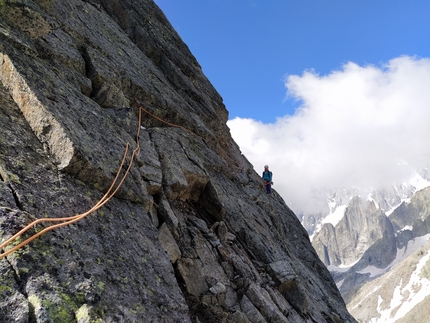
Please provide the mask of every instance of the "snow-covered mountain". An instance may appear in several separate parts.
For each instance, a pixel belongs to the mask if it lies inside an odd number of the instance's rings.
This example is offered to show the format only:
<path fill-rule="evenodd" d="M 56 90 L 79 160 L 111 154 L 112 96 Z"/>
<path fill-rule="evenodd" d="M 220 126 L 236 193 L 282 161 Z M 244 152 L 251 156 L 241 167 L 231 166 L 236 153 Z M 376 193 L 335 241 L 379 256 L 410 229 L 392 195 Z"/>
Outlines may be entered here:
<path fill-rule="evenodd" d="M 311 237 L 318 231 L 319 231 L 324 223 L 332 223 L 334 227 L 340 221 L 344 214 L 345 209 L 354 197 L 360 197 L 370 201 L 374 201 L 377 207 L 388 216 L 399 206 L 404 202 L 408 202 L 415 192 L 430 186 L 430 175 L 426 169 L 422 169 L 421 171 L 414 174 L 409 181 L 403 183 L 390 185 L 384 187 L 360 189 L 361 188 L 351 188 L 335 191 L 327 190 L 325 196 L 325 201 L 319 201 L 320 210 L 313 213 L 305 213 L 296 210 L 296 213 L 302 224 L 306 229 Z"/>
<path fill-rule="evenodd" d="M 366 268 L 362 273 L 370 273 L 371 276 L 379 276 L 378 278 L 364 285 L 354 296 L 350 301 L 348 305 L 348 309 L 353 316 L 361 323 L 386 323 L 390 322 L 405 323 L 426 323 L 430 321 L 430 243 L 428 235 L 414 239 L 405 246 L 398 250 L 397 256 L 391 265 L 384 269 L 372 268 Z M 422 241 L 428 241 L 423 246 Z M 422 246 L 417 249 L 418 244 Z M 385 272 L 383 276 L 378 275 Z"/>
<path fill-rule="evenodd" d="M 404 313 L 412 311 L 413 306 L 419 306 L 415 298 L 412 302 L 406 294 L 414 294 L 407 289 L 407 283 L 418 274 L 409 273 L 410 278 L 397 284 L 405 294 L 401 297 L 397 296 L 398 290 L 385 293 L 375 286 L 371 289 L 367 286 L 377 279 L 380 285 L 400 268 L 407 268 L 411 257 L 420 258 L 415 253 L 426 244 L 430 237 L 430 182 L 426 172 L 424 176 L 416 174 L 409 182 L 383 188 L 363 190 L 353 189 L 327 193 L 326 210 L 312 214 L 301 214 L 299 218 L 310 234 L 313 245 L 319 256 L 329 269 L 345 301 L 353 314 L 360 313 L 356 318 L 361 322 L 412 322 L 417 323 L 430 321 L 401 321 L 400 317 L 410 317 Z M 422 268 L 429 274 L 430 263 L 426 260 Z M 365 299 L 377 292 L 373 303 Z M 361 313 L 364 303 L 369 309 L 364 310 L 367 314 Z M 427 288 L 425 280 L 419 285 Z M 422 259 L 429 253 L 421 252 Z M 386 312 L 392 306 L 392 312 Z"/>

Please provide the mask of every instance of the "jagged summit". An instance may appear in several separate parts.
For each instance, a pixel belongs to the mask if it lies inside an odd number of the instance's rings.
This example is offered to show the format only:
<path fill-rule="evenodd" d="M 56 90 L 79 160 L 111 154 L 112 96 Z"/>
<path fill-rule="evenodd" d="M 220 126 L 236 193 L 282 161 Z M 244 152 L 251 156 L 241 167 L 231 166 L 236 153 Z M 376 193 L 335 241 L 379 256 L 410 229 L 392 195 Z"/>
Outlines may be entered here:
<path fill-rule="evenodd" d="M 427 181 L 420 176 L 410 183 L 405 183 L 400 187 L 374 191 L 374 195 L 366 198 L 355 197 L 338 199 L 347 204 L 339 207 L 325 219 L 313 236 L 312 243 L 321 259 L 328 267 L 349 308 L 360 322 L 428 322 L 419 313 L 421 309 L 427 306 L 430 299 L 430 292 L 425 287 L 428 283 L 427 267 L 429 262 L 425 251 L 415 252 L 427 243 L 430 237 L 429 216 L 428 210 L 430 191 Z M 417 270 L 413 275 L 410 267 L 411 263 L 417 264 L 417 258 L 424 269 Z M 422 291 L 416 298 L 409 290 L 409 284 Z M 393 277 L 404 277 L 403 281 L 393 284 Z"/>
<path fill-rule="evenodd" d="M 198 63 L 153 1 L 86 1 L 0 1 L 0 240 L 4 241 L 35 219 L 73 216 L 91 210 L 108 190 L 119 168 L 121 175 L 131 164 L 129 174 L 115 196 L 102 207 L 76 223 L 46 233 L 22 248 L 0 259 L 0 322 L 32 322 L 356 322 L 349 313 L 330 275 L 311 246 L 308 235 L 295 216 L 276 192 L 269 196 L 264 193 L 260 178 L 232 139 L 226 123 L 228 114 L 220 96 L 203 74 Z M 139 141 L 140 153 L 131 161 L 129 153 L 122 168 L 121 160 L 128 142 L 131 151 Z M 21 239 L 27 238 L 50 224 L 44 223 L 28 231 Z M 138 124 L 138 111 L 141 106 L 147 111 Z"/>

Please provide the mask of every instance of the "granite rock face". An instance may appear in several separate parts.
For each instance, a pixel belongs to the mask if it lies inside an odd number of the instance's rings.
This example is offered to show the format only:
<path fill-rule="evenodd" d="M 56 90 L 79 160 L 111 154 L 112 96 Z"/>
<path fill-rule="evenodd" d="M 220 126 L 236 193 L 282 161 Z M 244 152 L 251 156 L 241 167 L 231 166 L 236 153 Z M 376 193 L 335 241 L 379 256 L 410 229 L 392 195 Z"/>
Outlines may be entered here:
<path fill-rule="evenodd" d="M 112 199 L 80 221 L 48 232 L 24 247 L 0 260 L 0 322 L 339 322 L 355 322 L 348 312 L 332 278 L 311 245 L 307 233 L 276 191 L 271 195 L 265 194 L 259 177 L 232 139 L 227 125 L 228 113 L 220 96 L 202 72 L 201 67 L 153 1 L 7 0 L 0 3 L 0 242 L 4 241 L 35 219 L 69 217 L 92 209 L 108 190 L 119 168 L 122 175 L 131 163 L 130 172 Z M 44 223 L 30 229 L 15 244 L 50 225 Z M 132 161 L 130 155 L 138 142 L 141 149 Z M 129 147 L 125 164 L 120 167 L 125 148 Z M 140 123 L 138 118 L 140 106 L 144 108 Z"/>
<path fill-rule="evenodd" d="M 359 197 L 354 197 L 346 209 L 343 217 L 335 227 L 330 222 L 323 225 L 320 231 L 316 233 L 313 240 L 313 244 L 321 258 L 327 266 L 330 265 L 350 265 L 360 260 L 367 251 L 377 242 L 388 239 L 395 249 L 386 248 L 383 255 L 379 257 L 371 257 L 367 259 L 368 265 L 373 265 L 379 267 L 388 265 L 394 258 L 396 253 L 394 232 L 390 221 L 384 213 L 377 207 L 373 201 L 365 201 Z"/>
<path fill-rule="evenodd" d="M 324 224 L 319 232 L 316 233 L 312 242 L 319 256 L 332 272 L 332 274 L 344 299 L 348 302 L 358 289 L 366 282 L 370 280 L 369 275 L 360 274 L 361 270 L 370 266 L 378 268 L 386 268 L 396 257 L 397 252 L 396 241 L 396 235 L 391 222 L 384 212 L 375 205 L 374 201 L 365 201 L 359 197 L 354 197 L 351 201 L 346 209 L 343 217 L 335 227 L 329 223 Z M 342 266 L 349 270 L 340 270 Z"/>
<path fill-rule="evenodd" d="M 402 273 L 407 266 L 410 253 L 425 244 L 429 238 L 430 228 L 430 211 L 429 207 L 430 195 L 430 188 L 428 187 L 414 193 L 410 199 L 406 199 L 387 215 L 380 208 L 376 208 L 374 201 L 364 201 L 358 197 L 353 198 L 344 212 L 343 217 L 335 226 L 329 223 L 324 224 L 314 237 L 312 243 L 319 256 L 329 269 L 348 307 L 351 308 L 352 303 L 364 302 L 368 294 L 361 292 L 375 285 L 372 281 L 377 279 L 379 283 L 385 279 L 390 286 L 392 272 L 398 267 L 402 269 L 398 272 Z M 392 296 L 378 292 L 386 300 Z M 363 315 L 355 316 L 360 320 L 364 322 Z M 372 312 L 375 317 L 379 317 L 381 313 Z M 411 306 L 404 298 L 405 306 Z M 355 314 L 361 309 L 354 308 Z"/>

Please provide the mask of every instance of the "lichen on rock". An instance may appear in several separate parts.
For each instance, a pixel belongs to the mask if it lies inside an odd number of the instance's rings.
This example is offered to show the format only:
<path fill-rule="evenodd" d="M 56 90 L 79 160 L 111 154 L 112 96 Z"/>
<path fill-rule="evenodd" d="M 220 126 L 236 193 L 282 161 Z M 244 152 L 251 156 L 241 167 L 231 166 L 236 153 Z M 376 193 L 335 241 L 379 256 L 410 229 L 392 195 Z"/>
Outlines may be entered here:
<path fill-rule="evenodd" d="M 75 223 L 46 233 L 22 248 L 0 260 L 0 317 L 24 322 L 334 322 L 338 319 L 353 322 L 328 272 L 320 262 L 303 227 L 276 191 L 270 197 L 264 194 L 259 177 L 232 139 L 227 125 L 228 113 L 220 96 L 203 73 L 199 64 L 152 0 L 131 1 L 101 0 L 42 1 L 17 0 L 0 2 L 0 215 L 1 239 L 5 240 L 36 219 L 65 217 L 84 213 L 96 205 L 108 190 L 118 171 L 121 175 L 130 167 L 130 171 L 116 194 L 101 208 Z M 50 225 L 44 222 L 28 231 L 20 238 L 24 239 Z M 141 149 L 132 160 L 129 154 L 138 144 Z M 120 166 L 126 146 L 129 150 L 124 165 Z"/>

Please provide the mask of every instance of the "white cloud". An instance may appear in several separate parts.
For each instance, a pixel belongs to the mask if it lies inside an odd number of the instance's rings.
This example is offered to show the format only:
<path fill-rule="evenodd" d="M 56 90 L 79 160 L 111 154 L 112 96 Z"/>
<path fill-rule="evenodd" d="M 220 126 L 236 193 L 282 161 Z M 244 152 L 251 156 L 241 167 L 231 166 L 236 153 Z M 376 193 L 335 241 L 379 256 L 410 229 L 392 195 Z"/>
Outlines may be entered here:
<path fill-rule="evenodd" d="M 234 139 L 260 174 L 264 165 L 269 164 L 274 175 L 275 187 L 288 203 L 293 204 L 293 209 L 310 211 L 314 205 L 315 192 L 319 192 L 325 188 L 335 189 L 352 187 L 369 188 L 407 180 L 414 168 L 430 164 L 430 59 L 420 59 L 409 57 L 400 57 L 391 60 L 384 66 L 359 66 L 354 63 L 347 63 L 338 71 L 334 71 L 327 75 L 321 76 L 312 71 L 306 71 L 301 76 L 295 75 L 287 76 L 285 80 L 287 94 L 299 100 L 301 104 L 293 116 L 280 117 L 274 124 L 266 124 L 250 119 L 236 118 L 228 122 Z"/>

